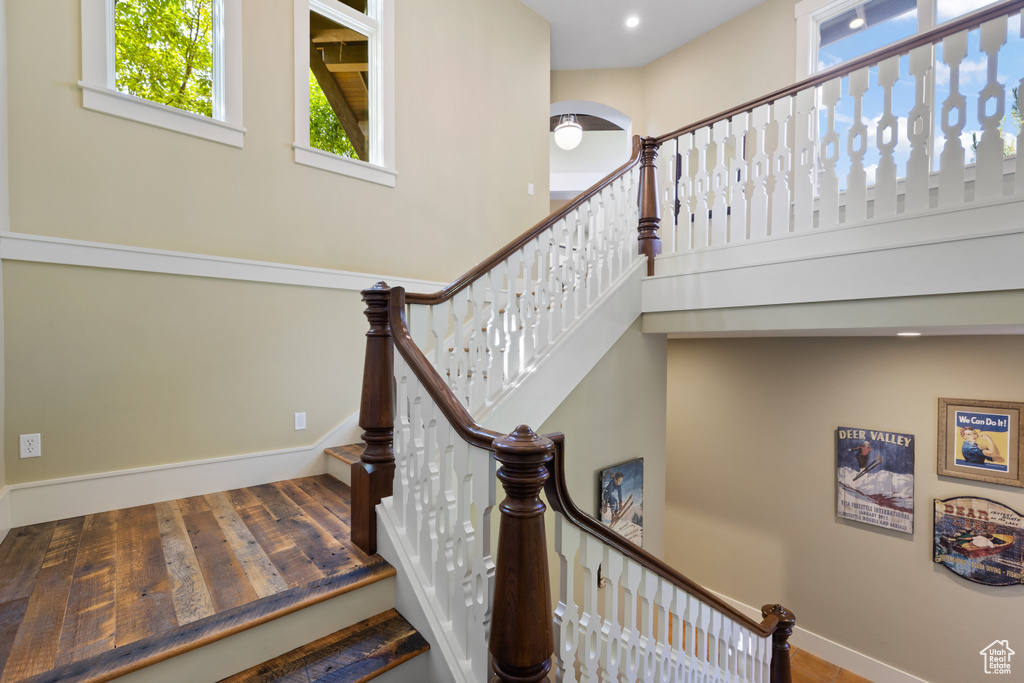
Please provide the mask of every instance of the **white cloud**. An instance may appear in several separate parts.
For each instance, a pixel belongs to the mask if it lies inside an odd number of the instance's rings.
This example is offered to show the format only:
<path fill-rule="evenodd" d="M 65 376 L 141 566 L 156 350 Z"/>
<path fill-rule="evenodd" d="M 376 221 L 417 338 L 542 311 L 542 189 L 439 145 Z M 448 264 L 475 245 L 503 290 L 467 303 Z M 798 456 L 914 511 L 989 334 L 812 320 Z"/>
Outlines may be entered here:
<path fill-rule="evenodd" d="M 994 3 L 993 0 L 938 0 L 938 16 L 953 18 L 981 8 Z"/>

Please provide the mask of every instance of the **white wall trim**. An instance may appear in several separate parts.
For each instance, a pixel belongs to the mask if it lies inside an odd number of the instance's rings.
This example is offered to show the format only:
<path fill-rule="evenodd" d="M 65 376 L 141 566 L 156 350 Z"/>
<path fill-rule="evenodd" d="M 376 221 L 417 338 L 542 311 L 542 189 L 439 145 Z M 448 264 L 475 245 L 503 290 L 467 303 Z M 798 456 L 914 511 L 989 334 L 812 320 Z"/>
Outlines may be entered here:
<path fill-rule="evenodd" d="M 7 232 L 0 234 L 0 259 L 156 273 L 335 289 L 360 291 L 382 280 L 393 286 L 401 286 L 416 292 L 434 292 L 444 287 L 446 283 L 389 276 L 206 255 Z"/>
<path fill-rule="evenodd" d="M 874 681 L 884 681 L 888 683 L 929 683 L 923 679 L 916 677 L 801 627 L 799 622 L 789 640 L 790 644 L 858 675 Z M 761 621 L 760 611 L 723 594 L 711 592 L 756 621 Z"/>
<path fill-rule="evenodd" d="M 11 508 L 10 504 L 11 496 L 11 486 L 3 486 L 0 490 L 0 542 L 2 542 L 13 525 L 11 522 Z"/>
<path fill-rule="evenodd" d="M 353 414 L 313 445 L 273 451 L 234 455 L 15 484 L 0 489 L 0 532 L 5 522 L 13 527 L 215 492 L 326 472 L 324 449 L 332 446 L 357 442 L 360 437 L 357 414 Z"/>

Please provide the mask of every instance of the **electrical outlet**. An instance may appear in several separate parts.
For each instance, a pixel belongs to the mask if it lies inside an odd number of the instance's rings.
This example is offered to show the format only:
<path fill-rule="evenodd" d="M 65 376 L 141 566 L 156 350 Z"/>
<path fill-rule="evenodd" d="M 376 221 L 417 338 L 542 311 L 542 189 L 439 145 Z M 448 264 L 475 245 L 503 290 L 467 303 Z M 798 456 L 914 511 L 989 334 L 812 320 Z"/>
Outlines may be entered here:
<path fill-rule="evenodd" d="M 302 430 L 306 429 L 306 412 L 296 412 L 294 418 L 294 427 L 296 431 Z"/>
<path fill-rule="evenodd" d="M 534 184 L 532 183 L 528 183 L 528 195 L 532 196 L 533 194 L 534 196 Z"/>
<path fill-rule="evenodd" d="M 20 435 L 20 458 L 26 458 L 41 457 L 41 434 L 32 434 Z"/>

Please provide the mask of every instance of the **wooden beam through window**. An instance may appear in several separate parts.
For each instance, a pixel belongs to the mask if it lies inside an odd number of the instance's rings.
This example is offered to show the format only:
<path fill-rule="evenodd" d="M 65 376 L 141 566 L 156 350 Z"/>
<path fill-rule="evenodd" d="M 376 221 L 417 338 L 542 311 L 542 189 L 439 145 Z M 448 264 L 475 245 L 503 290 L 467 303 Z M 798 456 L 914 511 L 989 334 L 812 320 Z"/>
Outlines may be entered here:
<path fill-rule="evenodd" d="M 345 97 L 338 83 L 325 63 L 315 42 L 311 38 L 310 45 L 310 67 L 317 81 L 325 95 L 355 151 L 360 160 L 368 161 L 366 137 L 359 126 L 359 121 Z"/>

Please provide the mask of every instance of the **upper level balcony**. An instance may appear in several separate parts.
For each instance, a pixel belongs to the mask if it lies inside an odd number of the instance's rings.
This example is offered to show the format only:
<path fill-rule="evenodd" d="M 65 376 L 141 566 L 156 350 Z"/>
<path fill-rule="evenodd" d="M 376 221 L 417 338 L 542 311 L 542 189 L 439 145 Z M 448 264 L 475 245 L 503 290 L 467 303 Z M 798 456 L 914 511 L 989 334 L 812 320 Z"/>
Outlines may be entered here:
<path fill-rule="evenodd" d="M 1024 162 L 1021 112 L 1024 92 L 1024 1 L 1000 3 L 820 73 L 794 85 L 657 138 L 661 254 L 642 288 L 646 330 L 684 335 L 801 332 L 809 334 L 926 327 L 953 332 L 1021 332 L 1024 321 L 1019 291 L 1024 290 Z M 794 306 L 802 306 L 800 316 L 787 316 Z"/>

